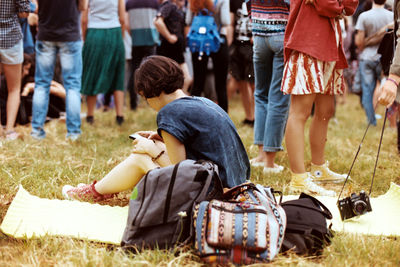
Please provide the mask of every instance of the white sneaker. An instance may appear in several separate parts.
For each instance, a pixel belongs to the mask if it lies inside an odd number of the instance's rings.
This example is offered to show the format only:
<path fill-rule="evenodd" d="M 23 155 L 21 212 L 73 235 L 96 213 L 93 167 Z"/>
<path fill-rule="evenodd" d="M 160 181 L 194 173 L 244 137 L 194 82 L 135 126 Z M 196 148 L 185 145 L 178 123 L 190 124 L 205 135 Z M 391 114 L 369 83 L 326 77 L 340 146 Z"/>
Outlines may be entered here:
<path fill-rule="evenodd" d="M 254 158 L 250 160 L 250 162 L 251 166 L 256 167 L 264 167 L 264 162 L 262 161 L 256 161 L 256 158 Z"/>
<path fill-rule="evenodd" d="M 265 167 L 263 168 L 263 172 L 264 174 L 275 173 L 279 173 L 283 171 L 284 169 L 284 167 L 280 165 L 276 164 L 275 163 L 275 167 Z"/>

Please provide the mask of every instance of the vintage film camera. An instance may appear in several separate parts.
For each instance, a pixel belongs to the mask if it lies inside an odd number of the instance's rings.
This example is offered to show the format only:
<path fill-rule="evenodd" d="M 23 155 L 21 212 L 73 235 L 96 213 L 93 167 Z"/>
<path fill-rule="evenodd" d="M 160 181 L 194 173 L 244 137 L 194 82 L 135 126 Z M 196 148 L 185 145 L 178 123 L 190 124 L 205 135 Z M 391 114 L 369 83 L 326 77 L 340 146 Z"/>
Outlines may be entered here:
<path fill-rule="evenodd" d="M 362 190 L 358 196 L 356 193 L 352 193 L 351 196 L 340 200 L 339 199 L 337 204 L 340 212 L 341 217 L 342 221 L 353 217 L 362 215 L 368 212 L 371 212 L 372 210 L 369 198 L 369 196 Z"/>

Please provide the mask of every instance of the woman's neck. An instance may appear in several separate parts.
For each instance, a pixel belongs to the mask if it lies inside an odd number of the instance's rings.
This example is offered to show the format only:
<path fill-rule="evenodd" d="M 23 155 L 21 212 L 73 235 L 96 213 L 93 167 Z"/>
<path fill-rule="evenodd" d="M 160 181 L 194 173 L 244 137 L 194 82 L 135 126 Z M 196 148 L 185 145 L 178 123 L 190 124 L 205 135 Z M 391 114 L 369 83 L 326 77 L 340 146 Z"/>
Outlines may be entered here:
<path fill-rule="evenodd" d="M 160 103 L 161 108 L 160 109 L 171 102 L 175 100 L 180 98 L 187 97 L 187 96 L 183 91 L 182 89 L 179 89 L 174 92 L 169 94 L 162 93 L 159 97 Z"/>

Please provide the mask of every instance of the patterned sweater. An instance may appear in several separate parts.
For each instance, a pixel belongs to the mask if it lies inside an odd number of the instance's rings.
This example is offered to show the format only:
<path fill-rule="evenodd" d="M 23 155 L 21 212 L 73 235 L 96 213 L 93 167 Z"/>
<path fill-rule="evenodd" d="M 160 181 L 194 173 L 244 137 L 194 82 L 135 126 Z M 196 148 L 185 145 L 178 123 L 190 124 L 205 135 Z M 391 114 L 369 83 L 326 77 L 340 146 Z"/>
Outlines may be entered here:
<path fill-rule="evenodd" d="M 289 14 L 289 0 L 251 0 L 251 9 L 252 29 L 253 35 L 266 36 L 276 35 L 280 34 L 284 34 Z"/>

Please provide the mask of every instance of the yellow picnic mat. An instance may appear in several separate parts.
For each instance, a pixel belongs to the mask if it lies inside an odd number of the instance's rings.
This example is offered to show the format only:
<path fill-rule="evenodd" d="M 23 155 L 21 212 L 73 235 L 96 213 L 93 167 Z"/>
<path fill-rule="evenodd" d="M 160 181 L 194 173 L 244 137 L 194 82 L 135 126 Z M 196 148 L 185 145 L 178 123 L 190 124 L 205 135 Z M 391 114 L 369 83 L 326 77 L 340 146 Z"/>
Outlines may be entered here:
<path fill-rule="evenodd" d="M 373 211 L 358 217 L 354 217 L 343 222 L 340 217 L 340 213 L 336 204 L 338 198 L 328 197 L 317 197 L 331 212 L 333 216 L 332 225 L 333 230 L 340 232 L 346 232 L 358 234 L 393 236 L 400 236 L 400 186 L 392 182 L 389 189 L 384 195 L 379 196 L 376 198 L 370 198 L 371 207 Z M 282 201 L 299 198 L 297 196 L 284 196 Z M 342 195 L 341 198 L 346 197 Z"/>
<path fill-rule="evenodd" d="M 66 200 L 51 199 L 44 199 L 29 194 L 21 185 L 6 214 L 0 228 L 6 234 L 18 238 L 25 238 L 40 237 L 45 235 L 66 236 L 113 244 L 120 244 L 127 219 L 128 211 L 128 207 L 114 207 L 83 202 Z"/>
<path fill-rule="evenodd" d="M 128 207 L 113 207 L 76 201 L 39 198 L 28 193 L 21 185 L 19 190 L 14 198 L 0 227 L 5 234 L 18 238 L 25 238 L 40 237 L 45 235 L 64 236 L 113 244 L 120 244 L 127 219 Z M 385 194 L 370 200 L 373 211 L 357 218 L 351 219 L 343 223 L 340 218 L 339 210 L 336 205 L 337 198 L 329 197 L 316 197 L 329 208 L 333 215 L 332 225 L 335 231 L 361 234 L 393 236 L 400 236 L 400 186 L 392 183 L 389 189 Z M 299 196 L 284 196 L 284 200 L 295 199 Z"/>

